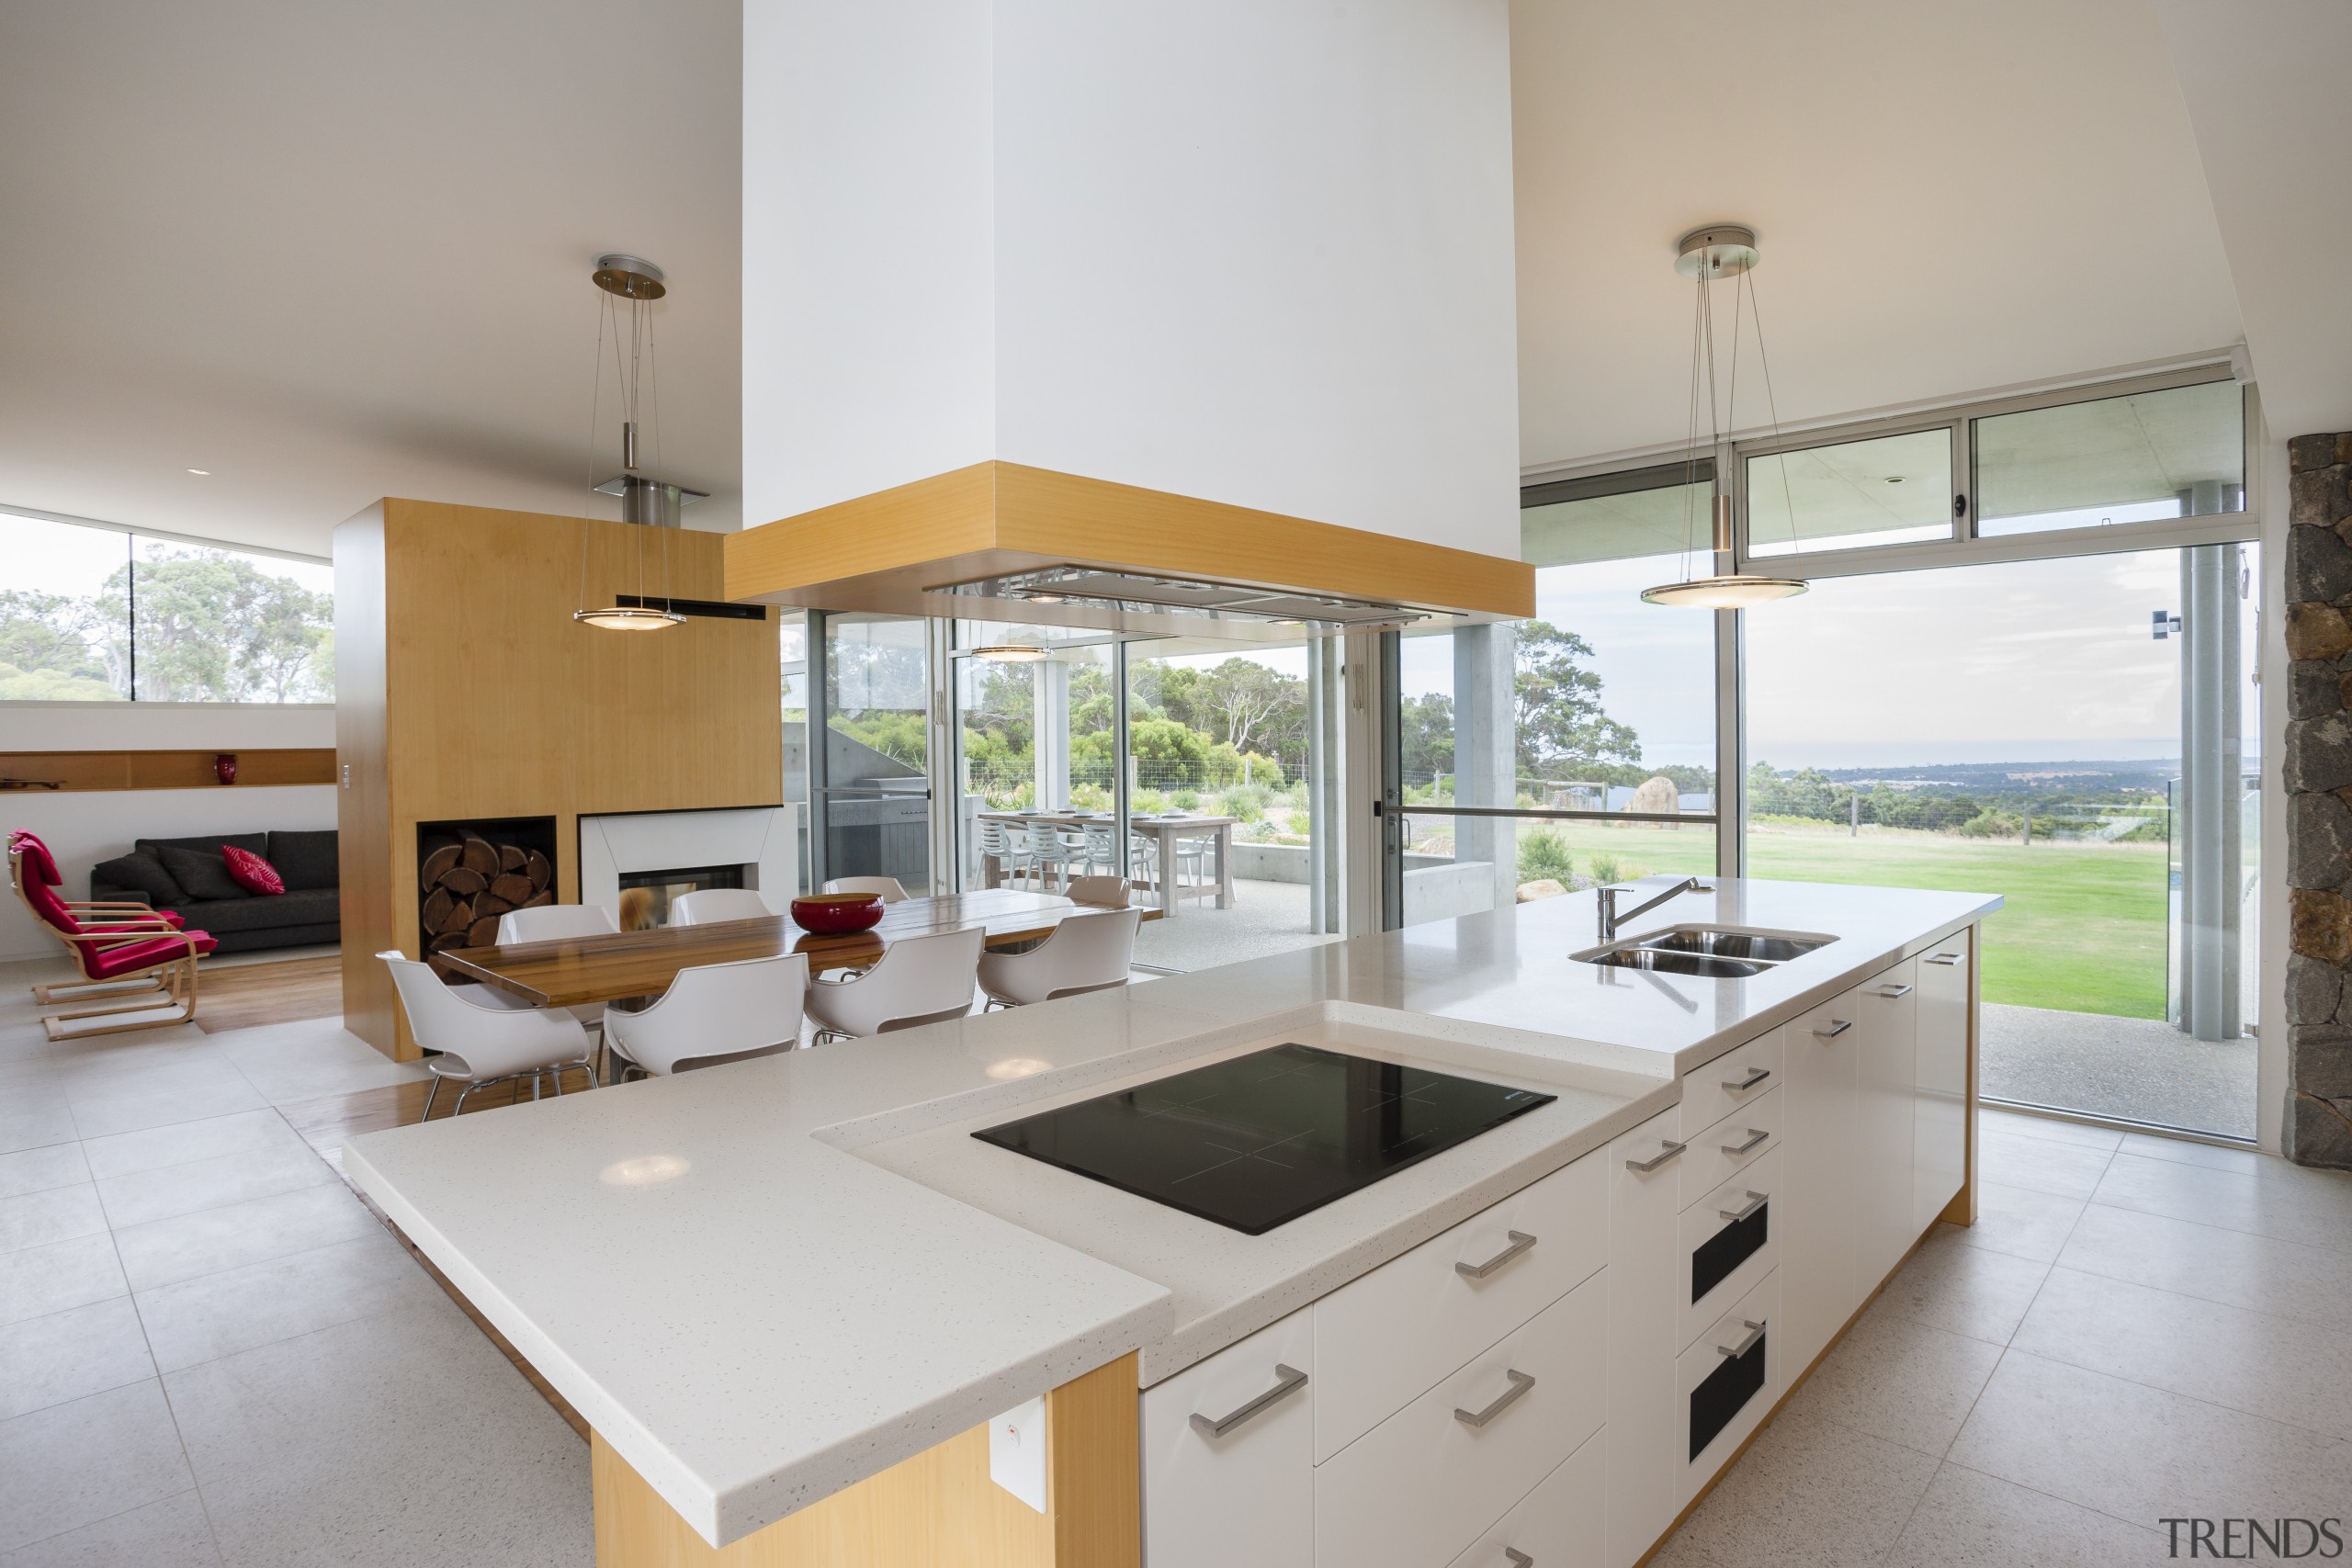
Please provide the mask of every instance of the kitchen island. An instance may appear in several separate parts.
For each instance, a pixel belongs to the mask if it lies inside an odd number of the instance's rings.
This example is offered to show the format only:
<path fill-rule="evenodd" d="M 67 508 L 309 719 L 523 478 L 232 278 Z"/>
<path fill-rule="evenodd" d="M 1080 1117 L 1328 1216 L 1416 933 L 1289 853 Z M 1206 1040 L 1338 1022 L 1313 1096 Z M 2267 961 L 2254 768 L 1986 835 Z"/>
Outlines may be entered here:
<path fill-rule="evenodd" d="M 1939 1215 L 1968 1218 L 1976 923 L 1997 897 L 1724 879 L 1628 925 L 1627 940 L 1690 926 L 1792 933 L 1817 946 L 1733 978 L 1596 964 L 1595 898 L 1579 894 L 1080 998 L 352 1141 L 351 1175 L 594 1428 L 601 1565 L 921 1562 L 945 1538 L 967 1562 L 1087 1564 L 1222 1562 L 1448 1561 L 1501 1529 L 1582 1533 L 1569 1557 L 1629 1564 L 1673 1523 Z M 1285 1042 L 1540 1091 L 1547 1103 L 1257 1236 L 971 1138 L 972 1132 Z M 1453 1442 L 1484 1445 L 1476 1477 L 1430 1493 L 1406 1481 Z"/>

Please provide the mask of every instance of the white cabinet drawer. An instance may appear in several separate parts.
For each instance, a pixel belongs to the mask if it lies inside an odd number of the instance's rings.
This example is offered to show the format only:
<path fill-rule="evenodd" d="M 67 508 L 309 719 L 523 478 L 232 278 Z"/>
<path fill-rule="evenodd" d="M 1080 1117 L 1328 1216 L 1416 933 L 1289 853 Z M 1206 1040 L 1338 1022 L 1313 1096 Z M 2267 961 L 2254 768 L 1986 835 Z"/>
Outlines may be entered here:
<path fill-rule="evenodd" d="M 1751 1103 L 1781 1083 L 1783 1076 L 1783 1043 L 1781 1030 L 1774 1030 L 1683 1076 L 1681 1109 L 1686 1137 L 1691 1130 L 1703 1129 Z"/>
<path fill-rule="evenodd" d="M 1605 1439 L 1598 1435 L 1585 1442 L 1504 1517 L 1454 1561 L 1448 1568 L 1515 1568 L 1531 1559 L 1535 1568 L 1604 1568 Z"/>
<path fill-rule="evenodd" d="M 1777 1145 L 1784 1097 L 1777 1089 L 1770 1089 L 1701 1132 L 1684 1134 L 1689 1146 L 1680 1162 L 1680 1206 L 1686 1209 L 1710 1195 L 1719 1186 Z"/>
<path fill-rule="evenodd" d="M 1312 1560 L 1313 1542 L 1312 1388 L 1300 1383 L 1215 1436 L 1193 1423 L 1196 1414 L 1212 1426 L 1229 1419 L 1312 1367 L 1312 1314 L 1303 1309 L 1141 1393 L 1144 1551 L 1150 1568 L 1295 1568 Z"/>
<path fill-rule="evenodd" d="M 1449 1562 L 1602 1426 L 1608 1357 L 1604 1270 L 1451 1375 L 1314 1472 L 1314 1562 L 1321 1568 L 1422 1568 Z M 1464 1417 L 1486 1416 L 1483 1426 Z"/>
<path fill-rule="evenodd" d="M 1961 1189 L 1966 1178 L 1971 930 L 1965 930 L 1917 955 L 1917 984 L 1914 1155 L 1915 1191 L 1913 1224 L 1915 1233 L 1927 1231 Z"/>
<path fill-rule="evenodd" d="M 1767 1152 L 1707 1197 L 1682 1213 L 1678 1253 L 1677 1349 L 1686 1348 L 1779 1263 L 1781 1250 L 1775 1225 L 1786 1209 L 1781 1204 L 1782 1152 L 1777 1147 Z"/>
<path fill-rule="evenodd" d="M 1682 1440 L 1678 1457 L 1685 1460 L 1677 1495 L 1678 1506 L 1687 1503 L 1750 1435 L 1777 1401 L 1780 1386 L 1777 1347 L 1771 1332 L 1778 1311 L 1779 1280 L 1777 1272 L 1762 1280 L 1684 1352 L 1677 1364 Z"/>
<path fill-rule="evenodd" d="M 1596 1151 L 1314 1303 L 1316 1463 L 1329 1459 L 1476 1354 L 1528 1320 L 1604 1265 L 1608 1245 L 1606 1160 Z"/>

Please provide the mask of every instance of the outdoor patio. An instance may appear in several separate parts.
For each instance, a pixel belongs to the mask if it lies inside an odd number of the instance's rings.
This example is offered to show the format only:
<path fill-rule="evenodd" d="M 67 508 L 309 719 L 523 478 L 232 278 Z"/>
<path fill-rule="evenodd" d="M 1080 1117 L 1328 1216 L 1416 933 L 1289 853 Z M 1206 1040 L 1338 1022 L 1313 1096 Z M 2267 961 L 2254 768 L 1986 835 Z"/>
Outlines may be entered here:
<path fill-rule="evenodd" d="M 2165 1021 L 1989 1003 L 1982 1008 L 1980 1084 L 1983 1097 L 2249 1139 L 2255 1137 L 2256 1041 L 2252 1036 L 2222 1043 L 2198 1041 Z"/>
<path fill-rule="evenodd" d="M 1185 899 L 1177 918 L 1145 921 L 1139 930 L 1135 962 L 1148 968 L 1190 971 L 1328 942 L 1337 938 L 1308 933 L 1309 890 L 1306 884 L 1235 879 L 1233 907 L 1220 911 L 1210 899 Z"/>

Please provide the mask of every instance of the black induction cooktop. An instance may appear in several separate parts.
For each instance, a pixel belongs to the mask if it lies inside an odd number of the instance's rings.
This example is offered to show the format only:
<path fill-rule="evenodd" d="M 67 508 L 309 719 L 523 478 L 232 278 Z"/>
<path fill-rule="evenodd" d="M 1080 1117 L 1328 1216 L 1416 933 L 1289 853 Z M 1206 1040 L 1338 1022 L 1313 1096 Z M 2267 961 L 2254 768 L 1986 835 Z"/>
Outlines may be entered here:
<path fill-rule="evenodd" d="M 973 1136 L 1251 1235 L 1260 1235 L 1555 1100 L 1552 1095 L 1288 1043 L 980 1131 Z"/>

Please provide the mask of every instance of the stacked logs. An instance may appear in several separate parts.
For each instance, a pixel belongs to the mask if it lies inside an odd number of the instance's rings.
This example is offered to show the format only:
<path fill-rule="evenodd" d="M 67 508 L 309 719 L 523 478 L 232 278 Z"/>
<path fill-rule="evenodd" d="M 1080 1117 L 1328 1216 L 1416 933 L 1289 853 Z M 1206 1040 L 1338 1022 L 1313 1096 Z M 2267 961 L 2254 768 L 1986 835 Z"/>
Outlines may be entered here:
<path fill-rule="evenodd" d="M 542 852 L 468 834 L 461 837 L 436 836 L 426 840 L 419 876 L 424 896 L 419 913 L 427 954 L 455 948 L 493 945 L 499 916 L 511 909 L 548 905 L 554 900 L 551 863 Z"/>

